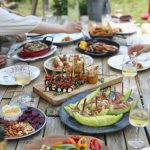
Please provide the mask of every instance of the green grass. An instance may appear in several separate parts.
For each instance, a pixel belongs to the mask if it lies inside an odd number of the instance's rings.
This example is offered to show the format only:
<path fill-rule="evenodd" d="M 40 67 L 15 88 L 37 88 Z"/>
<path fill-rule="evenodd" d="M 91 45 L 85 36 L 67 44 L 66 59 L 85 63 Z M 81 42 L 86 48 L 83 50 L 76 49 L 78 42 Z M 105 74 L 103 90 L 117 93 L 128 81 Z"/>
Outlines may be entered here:
<path fill-rule="evenodd" d="M 116 6 L 117 5 L 121 5 L 123 8 L 125 13 L 127 14 L 131 14 L 136 22 L 140 23 L 144 22 L 144 21 L 140 19 L 140 16 L 146 12 L 148 11 L 148 0 L 110 0 L 111 8 L 113 14 Z M 22 2 L 20 4 L 19 8 L 16 9 L 16 10 L 25 15 L 29 15 L 31 11 L 31 0 L 22 0 Z M 42 11 L 42 0 L 39 0 L 38 3 L 37 15 L 40 16 L 43 14 Z M 52 3 L 52 0 L 50 0 L 50 3 Z M 51 14 L 53 13 L 51 12 L 50 12 Z"/>
<path fill-rule="evenodd" d="M 148 11 L 148 0 L 110 0 L 111 7 L 112 13 L 114 12 L 116 5 L 117 4 L 121 5 L 121 7 L 122 5 L 125 11 L 125 13 L 130 14 L 131 14 L 136 22 L 140 23 L 144 22 L 144 21 L 140 19 L 141 15 Z"/>

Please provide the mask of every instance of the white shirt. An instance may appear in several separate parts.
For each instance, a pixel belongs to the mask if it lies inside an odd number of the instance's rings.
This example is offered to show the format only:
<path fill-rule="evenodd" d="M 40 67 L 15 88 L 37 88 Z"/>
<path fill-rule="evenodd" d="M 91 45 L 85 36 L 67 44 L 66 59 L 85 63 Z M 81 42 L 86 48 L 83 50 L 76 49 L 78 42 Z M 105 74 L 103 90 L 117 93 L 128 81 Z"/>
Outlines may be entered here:
<path fill-rule="evenodd" d="M 10 13 L 6 10 L 2 8 L 0 8 L 0 36 L 7 35 L 14 35 L 22 33 L 26 33 L 31 31 L 37 26 L 38 26 L 41 21 L 42 20 L 37 17 L 33 16 L 28 16 L 24 17 L 17 15 L 13 13 Z"/>

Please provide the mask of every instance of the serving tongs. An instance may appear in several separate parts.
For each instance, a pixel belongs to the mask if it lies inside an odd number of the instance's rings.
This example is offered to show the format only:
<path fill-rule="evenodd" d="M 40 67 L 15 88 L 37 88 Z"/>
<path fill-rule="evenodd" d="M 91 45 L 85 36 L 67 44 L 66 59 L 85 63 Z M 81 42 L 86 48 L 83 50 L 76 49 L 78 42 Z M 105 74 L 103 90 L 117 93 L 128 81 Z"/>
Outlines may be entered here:
<path fill-rule="evenodd" d="M 82 29 L 81 32 L 83 36 L 83 40 L 87 40 L 91 39 L 91 38 L 88 31 L 84 25 L 82 25 Z"/>

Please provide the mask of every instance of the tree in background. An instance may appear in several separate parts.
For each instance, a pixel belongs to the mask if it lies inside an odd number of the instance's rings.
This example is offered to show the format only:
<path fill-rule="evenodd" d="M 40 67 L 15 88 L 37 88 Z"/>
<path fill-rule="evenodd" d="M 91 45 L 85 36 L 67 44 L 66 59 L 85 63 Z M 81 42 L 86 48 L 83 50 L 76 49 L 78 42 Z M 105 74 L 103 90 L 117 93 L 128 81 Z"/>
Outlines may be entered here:
<path fill-rule="evenodd" d="M 67 6 L 67 0 L 53 0 L 52 9 L 54 13 L 52 14 L 60 16 L 61 15 L 67 15 L 67 8 L 68 4 Z M 87 7 L 86 0 L 79 0 L 80 8 L 80 14 L 82 15 L 86 15 L 87 13 Z"/>

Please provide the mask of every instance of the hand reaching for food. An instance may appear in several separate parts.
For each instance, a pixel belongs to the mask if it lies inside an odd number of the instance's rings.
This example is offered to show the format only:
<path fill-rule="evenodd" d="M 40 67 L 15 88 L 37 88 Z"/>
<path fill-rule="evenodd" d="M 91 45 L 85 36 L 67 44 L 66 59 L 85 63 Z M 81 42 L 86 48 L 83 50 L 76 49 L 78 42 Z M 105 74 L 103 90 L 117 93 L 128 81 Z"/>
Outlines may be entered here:
<path fill-rule="evenodd" d="M 6 55 L 1 55 L 0 53 L 0 66 L 5 64 L 6 62 Z"/>
<path fill-rule="evenodd" d="M 72 33 L 81 32 L 82 28 L 80 23 L 78 22 L 72 22 L 74 23 L 69 23 L 65 25 L 64 26 L 66 33 Z"/>
<path fill-rule="evenodd" d="M 139 54 L 150 52 L 150 44 L 145 45 L 143 44 L 137 44 L 139 45 L 134 45 L 129 47 L 128 50 L 128 54 L 129 56 L 134 55 L 135 52 L 137 57 L 139 55 L 141 55 Z"/>
<path fill-rule="evenodd" d="M 19 35 L 15 35 L 16 40 L 17 42 L 21 42 L 25 41 L 27 37 L 26 34 L 17 34 Z"/>

